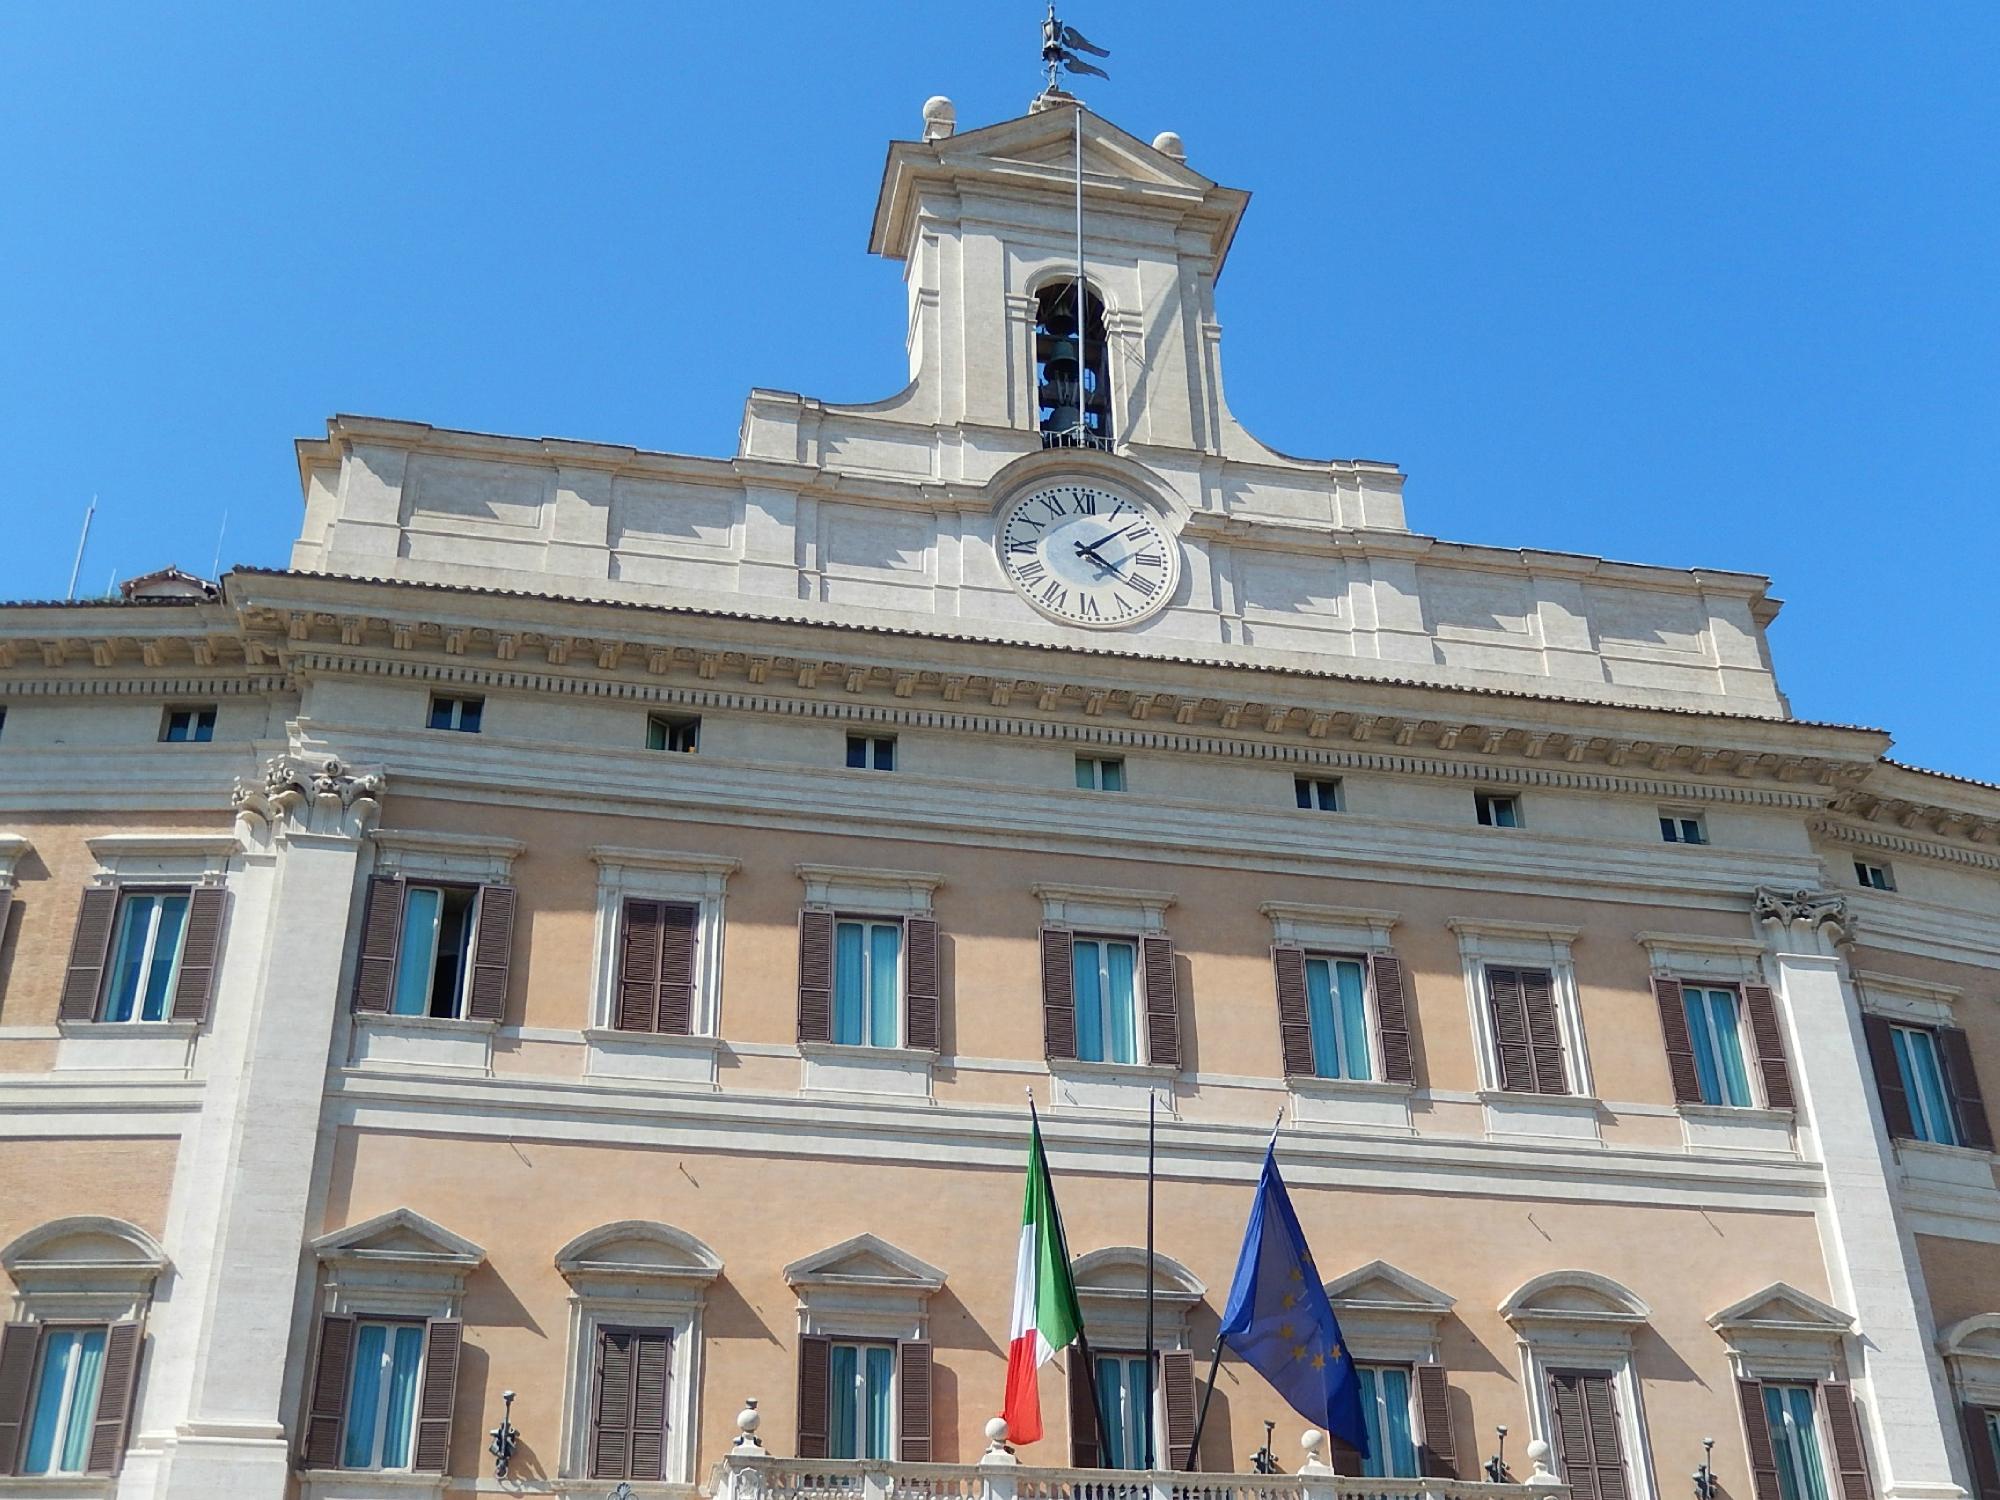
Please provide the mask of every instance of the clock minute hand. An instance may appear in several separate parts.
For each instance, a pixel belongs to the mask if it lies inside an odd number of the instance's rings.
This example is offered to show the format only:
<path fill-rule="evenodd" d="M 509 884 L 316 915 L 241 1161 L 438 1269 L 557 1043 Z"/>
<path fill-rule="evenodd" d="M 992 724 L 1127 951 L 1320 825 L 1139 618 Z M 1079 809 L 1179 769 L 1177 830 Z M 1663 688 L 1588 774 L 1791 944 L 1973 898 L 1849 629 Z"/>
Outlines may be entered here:
<path fill-rule="evenodd" d="M 1098 549 L 1121 533 L 1113 531 L 1100 538 L 1094 543 L 1077 542 L 1076 547 L 1079 555 L 1086 555 L 1101 568 L 1115 576 L 1122 576 L 1119 570 L 1119 566 L 1104 557 Z M 1121 564 L 1125 559 L 1120 559 Z"/>

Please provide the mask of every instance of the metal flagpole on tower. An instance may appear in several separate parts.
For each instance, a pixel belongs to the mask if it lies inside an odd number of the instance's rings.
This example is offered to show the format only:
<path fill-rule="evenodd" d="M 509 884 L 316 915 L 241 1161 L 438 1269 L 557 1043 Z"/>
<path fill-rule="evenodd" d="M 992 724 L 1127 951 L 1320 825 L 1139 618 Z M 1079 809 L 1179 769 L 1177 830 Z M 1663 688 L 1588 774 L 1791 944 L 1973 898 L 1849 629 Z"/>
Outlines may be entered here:
<path fill-rule="evenodd" d="M 1087 307 L 1083 226 L 1083 104 L 1074 99 L 1075 192 L 1075 236 L 1076 266 L 1073 298 L 1076 318 L 1077 382 L 1074 440 L 1078 446 L 1089 446 L 1086 339 Z M 1080 52 L 1103 58 L 1110 54 L 1058 19 L 1051 0 L 1042 27 L 1042 59 L 1046 72 L 1046 94 L 1057 95 L 1062 71 L 1108 78 L 1106 70 L 1084 60 Z"/>
<path fill-rule="evenodd" d="M 1084 271 L 1083 212 L 1083 106 L 1079 100 L 1075 109 L 1075 212 L 1076 280 L 1075 286 L 1076 338 L 1078 357 L 1077 380 L 1077 446 L 1087 446 L 1088 435 L 1087 356 L 1086 346 L 1087 306 Z"/>

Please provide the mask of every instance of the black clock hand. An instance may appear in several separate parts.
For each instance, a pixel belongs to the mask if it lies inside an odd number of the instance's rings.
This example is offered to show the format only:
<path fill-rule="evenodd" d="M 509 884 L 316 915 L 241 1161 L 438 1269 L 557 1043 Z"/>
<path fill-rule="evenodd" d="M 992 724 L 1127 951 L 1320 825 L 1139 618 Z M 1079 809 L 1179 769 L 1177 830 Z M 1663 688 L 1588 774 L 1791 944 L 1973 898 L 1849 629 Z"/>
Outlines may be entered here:
<path fill-rule="evenodd" d="M 1118 565 L 1108 561 L 1097 549 L 1120 533 L 1114 532 L 1106 535 L 1094 543 L 1086 543 L 1079 541 L 1075 544 L 1079 555 L 1088 557 L 1101 569 L 1115 577 L 1122 577 Z"/>

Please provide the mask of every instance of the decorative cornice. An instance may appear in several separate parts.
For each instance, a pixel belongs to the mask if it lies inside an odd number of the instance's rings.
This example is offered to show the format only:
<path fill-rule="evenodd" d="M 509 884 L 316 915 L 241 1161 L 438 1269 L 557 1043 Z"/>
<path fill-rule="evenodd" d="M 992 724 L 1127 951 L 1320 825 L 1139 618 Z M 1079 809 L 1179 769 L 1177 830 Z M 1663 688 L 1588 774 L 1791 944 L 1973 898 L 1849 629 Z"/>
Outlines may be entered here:
<path fill-rule="evenodd" d="M 1808 817 L 1807 826 L 1811 833 L 1850 846 L 1953 863 L 1986 870 L 2000 871 L 2000 849 L 1970 848 L 1933 839 L 1860 825 L 1827 815 Z M 1980 836 L 1976 828 L 1967 834 L 1968 838 Z"/>
<path fill-rule="evenodd" d="M 267 760 L 261 783 L 237 779 L 232 794 L 239 832 L 247 843 L 263 846 L 281 837 L 305 834 L 357 840 L 366 835 L 378 817 L 384 778 L 378 773 L 357 773 L 338 758 L 283 755 Z"/>
<path fill-rule="evenodd" d="M 1830 929 L 1835 943 L 1853 942 L 1854 920 L 1846 898 L 1833 892 L 1804 890 L 1788 891 L 1768 886 L 1759 886 L 1753 895 L 1753 915 L 1759 922 L 1786 927 L 1803 925 L 1815 932 L 1823 928 Z"/>

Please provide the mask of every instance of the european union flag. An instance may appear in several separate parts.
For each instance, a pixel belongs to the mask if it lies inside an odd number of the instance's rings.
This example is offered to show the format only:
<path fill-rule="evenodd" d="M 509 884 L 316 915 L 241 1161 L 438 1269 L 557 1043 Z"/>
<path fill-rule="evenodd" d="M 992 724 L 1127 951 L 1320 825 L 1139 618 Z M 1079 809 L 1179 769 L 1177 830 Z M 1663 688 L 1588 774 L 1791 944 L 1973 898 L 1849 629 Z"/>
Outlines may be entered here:
<path fill-rule="evenodd" d="M 1355 1366 L 1347 1349 L 1276 1165 L 1274 1140 L 1267 1154 L 1222 1321 L 1221 1339 L 1264 1377 L 1302 1417 L 1368 1455 L 1368 1441 Z"/>

